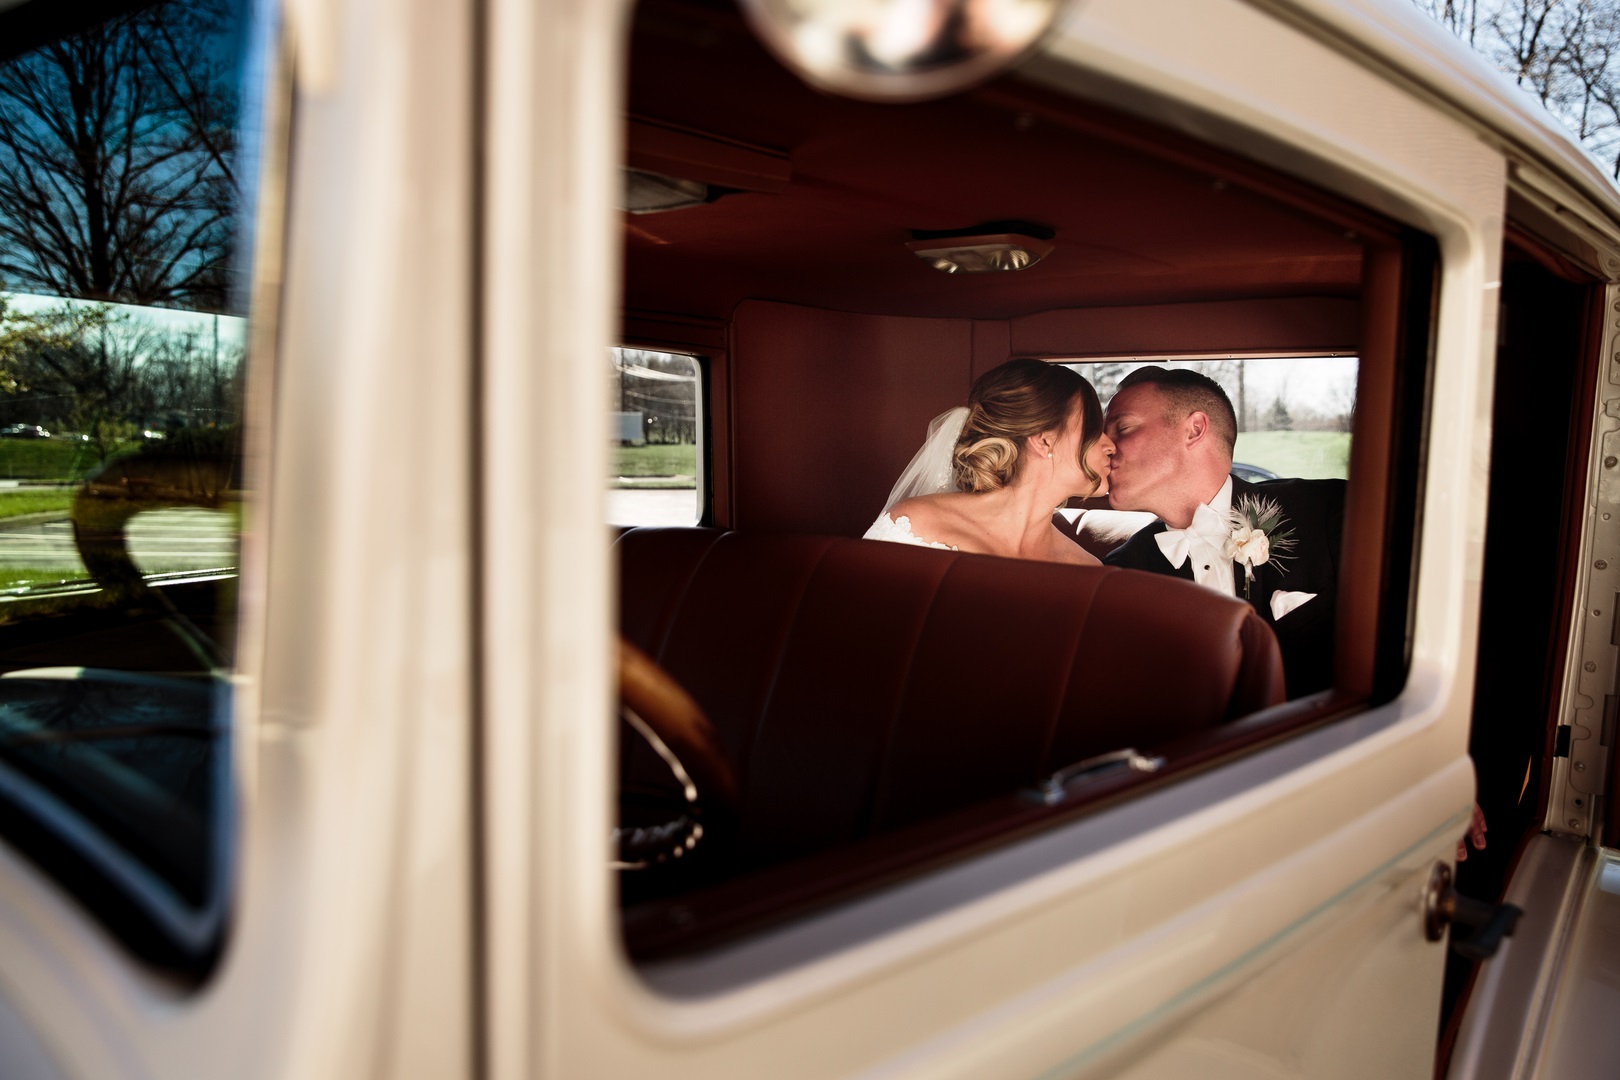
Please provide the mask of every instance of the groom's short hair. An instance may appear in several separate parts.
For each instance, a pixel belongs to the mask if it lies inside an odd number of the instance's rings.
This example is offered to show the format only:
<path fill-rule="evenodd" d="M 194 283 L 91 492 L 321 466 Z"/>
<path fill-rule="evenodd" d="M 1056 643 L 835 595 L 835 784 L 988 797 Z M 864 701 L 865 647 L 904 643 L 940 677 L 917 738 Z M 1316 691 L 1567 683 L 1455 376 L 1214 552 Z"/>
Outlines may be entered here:
<path fill-rule="evenodd" d="M 1234 409 L 1225 391 L 1212 379 L 1194 370 L 1149 366 L 1133 370 L 1118 383 L 1116 393 L 1135 385 L 1152 384 L 1172 408 L 1172 420 L 1177 422 L 1194 411 L 1202 411 L 1210 418 L 1212 429 L 1220 439 L 1230 460 L 1234 451 L 1237 429 Z"/>

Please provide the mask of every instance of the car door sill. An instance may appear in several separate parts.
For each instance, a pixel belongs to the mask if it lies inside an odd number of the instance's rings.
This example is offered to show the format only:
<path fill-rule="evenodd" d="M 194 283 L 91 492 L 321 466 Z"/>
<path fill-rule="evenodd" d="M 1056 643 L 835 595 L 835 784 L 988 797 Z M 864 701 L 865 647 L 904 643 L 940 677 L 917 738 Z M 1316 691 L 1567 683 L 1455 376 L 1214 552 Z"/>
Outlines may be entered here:
<path fill-rule="evenodd" d="M 1530 840 L 1504 899 L 1525 911 L 1513 936 L 1505 940 L 1497 956 L 1484 962 L 1472 991 L 1450 1060 L 1449 1080 L 1486 1080 L 1540 1076 L 1614 1076 L 1615 1072 L 1547 1072 L 1545 1066 L 1568 1056 L 1560 1044 L 1572 1034 L 1566 1020 L 1582 1008 L 1575 994 L 1582 968 L 1589 967 L 1571 948 L 1599 928 L 1587 926 L 1592 912 L 1617 924 L 1606 932 L 1613 937 L 1620 929 L 1620 897 L 1609 898 L 1615 909 L 1604 914 L 1605 905 L 1590 902 L 1602 890 L 1606 865 L 1611 885 L 1620 886 L 1620 853 L 1595 851 L 1578 840 L 1542 834 Z"/>

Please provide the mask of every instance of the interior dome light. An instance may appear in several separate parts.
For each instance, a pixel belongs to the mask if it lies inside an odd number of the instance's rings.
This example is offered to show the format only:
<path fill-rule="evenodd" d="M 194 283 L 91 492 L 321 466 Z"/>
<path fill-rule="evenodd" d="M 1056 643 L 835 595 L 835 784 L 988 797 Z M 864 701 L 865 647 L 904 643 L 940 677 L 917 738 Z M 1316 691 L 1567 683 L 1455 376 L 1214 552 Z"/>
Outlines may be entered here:
<path fill-rule="evenodd" d="M 1033 265 L 1055 249 L 1051 242 L 1020 234 L 1003 233 L 985 235 L 916 240 L 907 243 L 907 248 L 935 269 L 945 273 L 972 273 L 1021 270 Z"/>

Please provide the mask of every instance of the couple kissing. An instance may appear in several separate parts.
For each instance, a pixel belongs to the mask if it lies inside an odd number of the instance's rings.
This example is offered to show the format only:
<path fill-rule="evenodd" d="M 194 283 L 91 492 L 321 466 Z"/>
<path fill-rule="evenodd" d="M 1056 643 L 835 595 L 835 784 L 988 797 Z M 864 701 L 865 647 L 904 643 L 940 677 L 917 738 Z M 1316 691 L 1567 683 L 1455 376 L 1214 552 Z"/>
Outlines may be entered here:
<path fill-rule="evenodd" d="M 1337 479 L 1292 479 L 1250 483 L 1231 475 L 1237 427 L 1230 399 L 1214 380 L 1191 370 L 1144 367 L 1123 378 L 1104 415 L 1093 386 L 1066 366 L 1019 358 L 986 372 L 973 386 L 968 403 L 935 419 L 923 447 L 908 465 L 866 538 L 978 553 L 1086 564 L 1099 561 L 1053 524 L 1053 510 L 1072 498 L 1108 497 L 1111 508 L 1151 512 L 1157 519 L 1100 560 L 1108 565 L 1177 576 L 1250 603 L 1278 636 L 1291 699 L 1332 685 L 1333 635 L 1345 482 Z"/>

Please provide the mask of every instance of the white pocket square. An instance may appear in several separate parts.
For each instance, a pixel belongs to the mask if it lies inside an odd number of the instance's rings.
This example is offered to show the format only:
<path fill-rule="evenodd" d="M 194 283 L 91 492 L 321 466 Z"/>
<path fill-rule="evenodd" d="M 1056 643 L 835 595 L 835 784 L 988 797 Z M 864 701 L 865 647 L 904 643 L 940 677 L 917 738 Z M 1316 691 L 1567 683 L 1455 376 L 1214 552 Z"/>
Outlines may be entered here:
<path fill-rule="evenodd" d="M 1274 621 L 1279 620 L 1290 612 L 1316 597 L 1316 593 L 1297 591 L 1277 591 L 1270 594 L 1270 606 Z"/>

